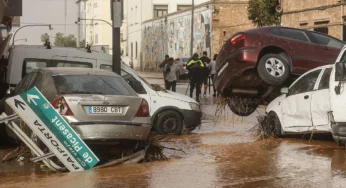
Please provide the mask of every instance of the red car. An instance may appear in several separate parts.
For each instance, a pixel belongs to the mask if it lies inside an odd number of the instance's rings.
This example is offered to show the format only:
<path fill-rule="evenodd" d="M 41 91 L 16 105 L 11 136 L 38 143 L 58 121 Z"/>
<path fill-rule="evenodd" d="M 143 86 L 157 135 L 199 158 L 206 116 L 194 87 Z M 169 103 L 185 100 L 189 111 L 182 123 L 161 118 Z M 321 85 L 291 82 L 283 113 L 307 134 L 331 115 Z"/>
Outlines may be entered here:
<path fill-rule="evenodd" d="M 257 107 L 259 102 L 248 99 L 264 99 L 268 93 L 268 88 L 282 84 L 288 79 L 290 75 L 300 75 L 307 71 L 320 66 L 334 63 L 341 49 L 346 44 L 343 41 L 324 34 L 311 31 L 292 28 L 278 27 L 262 27 L 241 32 L 236 34 L 227 41 L 222 48 L 216 61 L 217 71 L 215 78 L 215 87 L 220 94 L 226 97 L 234 97 L 244 99 L 241 103 L 246 105 L 234 104 L 230 104 L 231 110 L 237 114 L 243 116 L 251 114 Z"/>

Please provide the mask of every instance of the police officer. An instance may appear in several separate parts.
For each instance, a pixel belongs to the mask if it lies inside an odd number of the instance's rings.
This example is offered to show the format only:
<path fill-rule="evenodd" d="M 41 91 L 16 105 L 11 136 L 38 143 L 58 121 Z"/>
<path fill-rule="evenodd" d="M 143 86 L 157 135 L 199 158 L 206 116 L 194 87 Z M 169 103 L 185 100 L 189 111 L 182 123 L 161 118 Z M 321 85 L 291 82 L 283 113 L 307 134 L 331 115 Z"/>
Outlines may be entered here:
<path fill-rule="evenodd" d="M 196 99 L 199 103 L 199 96 L 201 92 L 201 86 L 204 76 L 204 69 L 205 65 L 204 64 L 199 58 L 197 53 L 195 53 L 192 58 L 187 64 L 187 68 L 189 72 L 190 76 L 190 96 L 192 99 L 192 95 L 195 87 L 196 87 Z"/>

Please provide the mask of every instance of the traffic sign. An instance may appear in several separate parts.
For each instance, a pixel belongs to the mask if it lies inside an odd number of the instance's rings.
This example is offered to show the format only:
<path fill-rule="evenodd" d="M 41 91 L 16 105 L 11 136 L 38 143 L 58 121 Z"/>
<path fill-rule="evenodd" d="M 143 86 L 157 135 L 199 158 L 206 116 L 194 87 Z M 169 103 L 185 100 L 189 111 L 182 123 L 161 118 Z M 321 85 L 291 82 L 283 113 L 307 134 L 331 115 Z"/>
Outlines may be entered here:
<path fill-rule="evenodd" d="M 36 87 L 34 87 L 26 92 L 8 99 L 6 101 L 10 106 L 42 141 L 50 150 L 66 167 L 70 171 L 81 171 L 89 169 L 95 166 L 100 161 L 97 157 L 58 112 L 53 107 L 49 102 Z"/>

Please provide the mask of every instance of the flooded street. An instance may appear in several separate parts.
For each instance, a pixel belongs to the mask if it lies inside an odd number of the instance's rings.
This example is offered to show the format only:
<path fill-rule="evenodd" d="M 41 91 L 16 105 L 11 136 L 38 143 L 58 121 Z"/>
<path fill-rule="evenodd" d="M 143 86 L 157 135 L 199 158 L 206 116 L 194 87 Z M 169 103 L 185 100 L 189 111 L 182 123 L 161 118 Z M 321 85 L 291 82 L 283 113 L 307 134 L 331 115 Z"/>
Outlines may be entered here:
<path fill-rule="evenodd" d="M 346 183 L 346 152 L 344 148 L 336 145 L 328 135 L 321 138 L 314 138 L 309 142 L 310 136 L 292 138 L 274 139 L 263 140 L 255 142 L 256 138 L 249 130 L 257 123 L 256 116 L 260 113 L 264 113 L 262 108 L 250 117 L 242 119 L 232 115 L 230 111 L 216 120 L 214 116 L 215 110 L 214 100 L 210 98 L 205 98 L 201 100 L 204 117 L 202 126 L 193 131 L 191 135 L 175 136 L 169 136 L 161 143 L 167 147 L 181 149 L 185 152 L 165 149 L 164 152 L 169 160 L 138 164 L 127 164 L 101 169 L 94 169 L 83 172 L 71 173 L 58 173 L 44 171 L 39 165 L 23 164 L 14 160 L 7 163 L 0 164 L 0 187 L 73 187 L 90 188 L 113 187 L 166 187 L 241 187 L 246 188 L 265 187 L 343 187 Z M 0 160 L 8 152 L 15 148 L 0 149 Z M 177 88 L 180 93 L 185 93 L 186 85 L 182 85 Z"/>

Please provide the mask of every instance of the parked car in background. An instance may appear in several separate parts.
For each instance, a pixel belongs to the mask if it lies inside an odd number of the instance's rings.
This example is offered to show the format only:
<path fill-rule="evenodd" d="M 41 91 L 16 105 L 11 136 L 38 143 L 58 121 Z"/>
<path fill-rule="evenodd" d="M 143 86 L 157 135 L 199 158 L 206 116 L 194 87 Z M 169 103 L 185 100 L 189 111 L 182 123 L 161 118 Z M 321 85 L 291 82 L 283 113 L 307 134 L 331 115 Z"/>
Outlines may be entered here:
<path fill-rule="evenodd" d="M 229 103 L 230 109 L 235 113 L 242 116 L 247 116 L 254 112 L 261 101 L 265 101 L 268 95 L 275 86 L 293 81 L 288 78 L 296 75 L 300 75 L 307 71 L 320 66 L 334 63 L 341 49 L 345 44 L 345 42 L 324 34 L 311 31 L 291 28 L 279 27 L 262 27 L 238 33 L 233 36 L 225 43 L 220 52 L 216 61 L 217 69 L 215 84 L 216 89 L 221 95 L 236 99 Z"/>
<path fill-rule="evenodd" d="M 191 58 L 187 57 L 183 57 L 181 58 L 177 58 L 175 59 L 175 63 L 178 65 L 179 69 L 179 79 L 177 80 L 187 78 L 188 76 L 188 69 L 187 71 L 186 66 L 188 62 L 188 60 Z"/>
<path fill-rule="evenodd" d="M 63 117 L 83 140 L 88 141 L 99 141 L 103 143 L 106 141 L 122 141 L 126 140 L 133 141 L 145 140 L 148 136 L 151 129 L 151 122 L 148 103 L 146 100 L 138 96 L 135 92 L 126 82 L 123 78 L 113 72 L 86 68 L 47 68 L 45 69 L 37 69 L 30 72 L 23 78 L 11 93 L 11 96 L 20 94 L 35 86 L 47 99 L 52 105 Z M 12 109 L 5 103 L 5 110 L 6 114 L 13 114 Z M 8 135 L 15 137 L 8 128 Z M 30 129 L 23 129 L 30 135 Z"/>
<path fill-rule="evenodd" d="M 288 88 L 282 88 L 282 95 L 277 98 L 269 104 L 266 110 L 271 125 L 278 136 L 291 133 L 304 133 L 308 132 L 312 133 L 325 132 L 331 132 L 335 141 L 341 145 L 345 145 L 346 141 L 346 118 L 345 114 L 346 108 L 346 91 L 342 88 L 346 88 L 346 46 L 345 46 L 339 56 L 335 64 L 336 65 L 328 65 L 316 68 L 304 74 L 300 77 Z"/>

